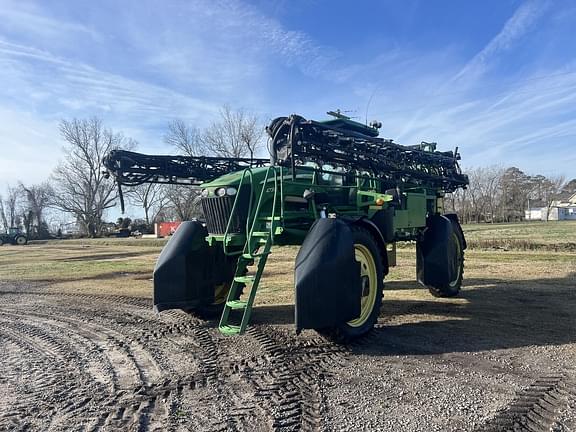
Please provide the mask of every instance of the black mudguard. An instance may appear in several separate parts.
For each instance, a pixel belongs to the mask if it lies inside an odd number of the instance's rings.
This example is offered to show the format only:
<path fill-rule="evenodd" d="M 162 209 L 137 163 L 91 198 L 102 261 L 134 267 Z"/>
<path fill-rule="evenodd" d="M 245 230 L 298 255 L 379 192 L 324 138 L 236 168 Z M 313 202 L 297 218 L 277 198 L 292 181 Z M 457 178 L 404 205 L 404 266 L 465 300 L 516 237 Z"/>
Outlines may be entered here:
<path fill-rule="evenodd" d="M 361 286 L 360 275 L 360 265 L 355 259 L 353 239 L 350 227 L 343 220 L 327 218 L 318 220 L 313 224 L 302 245 L 296 258 L 295 269 L 295 317 L 296 331 L 299 332 L 303 329 L 320 329 L 337 325 L 352 320 L 360 315 Z"/>
<path fill-rule="evenodd" d="M 214 277 L 213 252 L 206 241 L 207 230 L 200 222 L 186 221 L 180 225 L 163 249 L 157 261 L 154 271 L 154 310 L 158 312 L 169 309 L 190 309 L 203 304 L 211 304 L 214 300 Z"/>
<path fill-rule="evenodd" d="M 422 240 L 417 242 L 416 248 L 417 256 L 417 278 L 419 283 L 425 286 L 443 286 L 448 284 L 453 277 L 449 273 L 450 265 L 449 258 L 455 252 L 451 250 L 453 244 L 450 240 L 455 228 L 452 222 L 448 217 L 441 215 L 435 215 L 427 218 L 427 227 L 424 233 Z"/>

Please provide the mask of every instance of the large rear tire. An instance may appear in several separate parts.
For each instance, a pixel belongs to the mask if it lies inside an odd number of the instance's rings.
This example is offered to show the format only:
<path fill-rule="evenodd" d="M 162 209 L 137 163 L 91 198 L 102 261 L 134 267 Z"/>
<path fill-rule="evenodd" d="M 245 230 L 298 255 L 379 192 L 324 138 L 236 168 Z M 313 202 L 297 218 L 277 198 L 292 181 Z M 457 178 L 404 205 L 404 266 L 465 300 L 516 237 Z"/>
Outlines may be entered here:
<path fill-rule="evenodd" d="M 464 240 L 459 228 L 452 221 L 452 233 L 450 237 L 451 247 L 449 247 L 447 253 L 450 253 L 449 259 L 450 273 L 452 276 L 452 280 L 444 285 L 434 286 L 428 286 L 429 292 L 436 297 L 454 297 L 458 295 L 462 287 L 464 264 Z"/>
<path fill-rule="evenodd" d="M 369 231 L 357 226 L 351 227 L 354 242 L 355 260 L 360 263 L 361 280 L 362 286 L 361 309 L 360 315 L 353 320 L 337 325 L 337 326 L 318 330 L 319 333 L 339 343 L 345 343 L 362 336 L 369 332 L 374 326 L 379 316 L 383 294 L 383 267 L 380 247 Z"/>
<path fill-rule="evenodd" d="M 19 235 L 15 238 L 14 243 L 16 245 L 20 245 L 18 246 L 26 245 L 27 243 L 27 239 L 26 237 L 22 235 Z"/>

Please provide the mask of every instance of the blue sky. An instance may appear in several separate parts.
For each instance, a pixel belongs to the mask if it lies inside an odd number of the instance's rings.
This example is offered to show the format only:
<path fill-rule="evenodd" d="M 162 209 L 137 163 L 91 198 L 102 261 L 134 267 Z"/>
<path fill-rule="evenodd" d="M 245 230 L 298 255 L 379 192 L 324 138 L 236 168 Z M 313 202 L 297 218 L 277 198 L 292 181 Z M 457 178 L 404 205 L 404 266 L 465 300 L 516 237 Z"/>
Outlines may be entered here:
<path fill-rule="evenodd" d="M 515 165 L 528 172 L 576 177 L 576 2 L 565 0 L 492 0 L 479 2 L 451 0 L 356 1 L 313 0 L 307 1 L 171 0 L 29 1 L 0 0 L 0 187 L 21 179 L 28 183 L 45 180 L 61 155 L 57 125 L 61 118 L 101 116 L 107 125 L 138 140 L 140 152 L 171 153 L 161 140 L 168 121 L 180 117 L 201 128 L 216 118 L 219 107 L 226 103 L 256 112 L 264 120 L 295 112 L 310 118 L 322 119 L 326 110 L 339 108 L 362 120 L 378 119 L 383 122 L 382 135 L 410 145 L 422 140 L 439 142 L 442 149 L 461 148 L 464 166 Z"/>

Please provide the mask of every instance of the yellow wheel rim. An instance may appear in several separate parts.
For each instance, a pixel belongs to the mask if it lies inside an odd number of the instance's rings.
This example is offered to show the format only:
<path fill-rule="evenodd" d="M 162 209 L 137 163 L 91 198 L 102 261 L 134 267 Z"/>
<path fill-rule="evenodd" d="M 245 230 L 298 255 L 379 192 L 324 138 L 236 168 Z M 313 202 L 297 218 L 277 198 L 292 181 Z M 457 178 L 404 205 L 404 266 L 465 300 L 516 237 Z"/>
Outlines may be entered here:
<path fill-rule="evenodd" d="M 456 252 L 455 261 L 453 262 L 454 268 L 452 269 L 456 272 L 454 274 L 455 279 L 449 283 L 449 287 L 455 287 L 457 284 L 460 276 L 461 266 L 462 266 L 461 253 L 460 241 L 455 231 L 452 235 L 452 239 L 456 246 L 455 248 Z"/>
<path fill-rule="evenodd" d="M 355 259 L 360 265 L 360 273 L 362 286 L 361 309 L 359 317 L 346 323 L 352 327 L 360 327 L 367 321 L 373 309 L 377 294 L 378 285 L 376 265 L 373 256 L 368 248 L 361 244 L 354 244 L 355 254 Z"/>

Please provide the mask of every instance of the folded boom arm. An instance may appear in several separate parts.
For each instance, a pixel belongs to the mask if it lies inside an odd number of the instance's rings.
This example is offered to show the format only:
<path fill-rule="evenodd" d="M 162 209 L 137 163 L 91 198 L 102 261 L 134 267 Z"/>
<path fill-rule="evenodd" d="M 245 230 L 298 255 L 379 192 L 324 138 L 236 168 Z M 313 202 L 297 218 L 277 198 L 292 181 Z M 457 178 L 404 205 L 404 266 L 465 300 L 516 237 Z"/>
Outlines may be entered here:
<path fill-rule="evenodd" d="M 197 156 L 199 157 L 183 156 L 149 155 L 123 150 L 114 150 L 107 155 L 103 161 L 108 173 L 114 176 L 119 185 L 136 186 L 145 183 L 153 183 L 191 185 L 198 185 L 229 173 L 247 168 L 264 166 L 269 163 L 269 159 L 231 158 Z"/>

